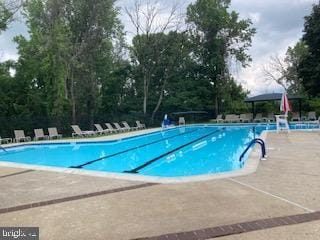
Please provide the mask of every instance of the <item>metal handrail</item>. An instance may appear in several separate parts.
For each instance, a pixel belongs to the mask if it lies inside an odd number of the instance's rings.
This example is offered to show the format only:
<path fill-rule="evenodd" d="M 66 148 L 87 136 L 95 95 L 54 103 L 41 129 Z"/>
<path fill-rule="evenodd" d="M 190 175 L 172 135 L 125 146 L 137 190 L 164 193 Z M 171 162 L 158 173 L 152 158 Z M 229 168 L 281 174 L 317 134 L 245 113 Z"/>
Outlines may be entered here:
<path fill-rule="evenodd" d="M 252 140 L 244 151 L 241 155 L 239 159 L 240 162 L 242 162 L 244 156 L 247 152 L 254 144 L 258 143 L 261 147 L 262 155 L 261 159 L 266 158 L 267 154 L 266 156 L 266 150 L 265 143 L 262 139 L 258 138 L 256 138 Z"/>

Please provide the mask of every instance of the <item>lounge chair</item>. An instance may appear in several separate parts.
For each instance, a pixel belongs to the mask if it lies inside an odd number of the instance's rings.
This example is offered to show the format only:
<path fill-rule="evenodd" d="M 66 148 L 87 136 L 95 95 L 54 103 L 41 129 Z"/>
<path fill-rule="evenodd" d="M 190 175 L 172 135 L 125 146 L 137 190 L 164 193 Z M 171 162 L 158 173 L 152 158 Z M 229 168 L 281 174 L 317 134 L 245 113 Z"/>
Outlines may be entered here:
<path fill-rule="evenodd" d="M 114 132 L 116 133 L 119 132 L 121 131 L 116 129 L 111 125 L 113 124 L 107 123 L 104 124 L 106 125 L 108 130 L 113 133 Z"/>
<path fill-rule="evenodd" d="M 130 127 L 130 126 L 126 121 L 122 121 L 122 124 L 127 128 L 131 130 L 137 130 L 140 128 L 136 127 Z"/>
<path fill-rule="evenodd" d="M 74 132 L 72 133 L 72 137 L 78 136 L 81 137 L 88 136 L 92 136 L 96 135 L 96 132 L 94 131 L 82 131 L 78 125 L 71 125 L 72 128 Z"/>
<path fill-rule="evenodd" d="M 240 122 L 251 122 L 253 119 L 253 114 L 251 113 L 247 113 L 245 114 L 240 114 Z"/>
<path fill-rule="evenodd" d="M 50 137 L 47 135 L 45 135 L 43 129 L 34 129 L 34 133 L 35 135 L 34 139 L 35 141 L 42 140 L 46 140 Z"/>
<path fill-rule="evenodd" d="M 124 124 L 124 121 L 121 122 L 124 127 L 121 127 L 119 123 L 116 124 L 119 126 L 115 127 L 118 129 L 120 126 L 120 129 L 123 129 L 127 131 L 133 131 L 134 129 L 130 127 L 128 123 Z"/>
<path fill-rule="evenodd" d="M 51 127 L 53 128 L 48 128 L 49 138 L 50 139 L 55 139 L 62 138 L 62 134 L 59 134 L 56 127 Z"/>
<path fill-rule="evenodd" d="M 23 141 L 21 142 L 31 141 L 31 137 L 29 136 L 25 136 L 24 130 L 14 130 L 15 139 L 14 140 L 15 142 L 19 142 Z"/>
<path fill-rule="evenodd" d="M 274 113 L 268 113 L 267 117 L 262 119 L 264 119 L 264 121 L 269 122 L 274 122 L 276 118 L 275 117 Z"/>
<path fill-rule="evenodd" d="M 12 143 L 12 138 L 1 138 L 1 135 L 0 138 L 0 144 L 7 144 Z"/>
<path fill-rule="evenodd" d="M 317 112 L 308 112 L 308 120 L 312 121 L 316 121 L 317 120 L 316 113 Z"/>
<path fill-rule="evenodd" d="M 178 124 L 181 125 L 185 125 L 186 124 L 185 119 L 184 117 L 179 117 Z"/>
<path fill-rule="evenodd" d="M 223 116 L 224 115 L 220 114 L 218 115 L 217 115 L 216 119 L 210 120 L 217 123 L 221 123 L 225 120 L 223 120 Z"/>
<path fill-rule="evenodd" d="M 225 116 L 225 120 L 223 120 L 227 123 L 240 122 L 240 118 L 239 115 L 232 114 L 228 114 Z"/>
<path fill-rule="evenodd" d="M 132 130 L 125 127 L 122 127 L 118 124 L 120 123 L 113 123 L 113 124 L 118 131 L 123 132 L 129 131 Z"/>
<path fill-rule="evenodd" d="M 301 121 L 300 114 L 299 112 L 293 112 L 292 115 L 291 121 Z"/>
<path fill-rule="evenodd" d="M 145 129 L 146 127 L 146 125 L 141 123 L 141 122 L 137 120 L 136 123 L 137 127 L 140 129 Z"/>
<path fill-rule="evenodd" d="M 254 122 L 263 122 L 264 120 L 262 113 L 257 113 L 254 119 Z"/>
<path fill-rule="evenodd" d="M 101 125 L 99 124 L 94 124 L 95 128 L 97 129 L 97 133 L 100 134 L 107 134 L 112 132 L 108 129 L 103 129 Z"/>

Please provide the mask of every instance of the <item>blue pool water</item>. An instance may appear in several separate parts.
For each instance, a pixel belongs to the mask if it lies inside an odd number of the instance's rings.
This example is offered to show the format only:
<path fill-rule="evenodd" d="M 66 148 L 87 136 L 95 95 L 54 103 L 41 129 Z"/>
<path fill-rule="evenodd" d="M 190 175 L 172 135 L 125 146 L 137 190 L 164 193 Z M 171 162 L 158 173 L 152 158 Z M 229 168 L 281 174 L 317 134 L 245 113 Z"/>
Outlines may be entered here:
<path fill-rule="evenodd" d="M 113 141 L 94 142 L 60 143 L 22 145 L 17 147 L 7 148 L 7 152 L 0 150 L 0 161 L 27 164 L 59 167 L 118 173 L 126 173 L 153 176 L 168 177 L 189 176 L 227 172 L 233 171 L 239 169 L 244 165 L 239 162 L 239 157 L 253 138 L 258 137 L 263 130 L 268 129 L 274 129 L 275 125 L 268 125 L 218 126 L 204 125 L 202 126 L 196 126 L 182 127 L 160 131 L 150 134 Z"/>

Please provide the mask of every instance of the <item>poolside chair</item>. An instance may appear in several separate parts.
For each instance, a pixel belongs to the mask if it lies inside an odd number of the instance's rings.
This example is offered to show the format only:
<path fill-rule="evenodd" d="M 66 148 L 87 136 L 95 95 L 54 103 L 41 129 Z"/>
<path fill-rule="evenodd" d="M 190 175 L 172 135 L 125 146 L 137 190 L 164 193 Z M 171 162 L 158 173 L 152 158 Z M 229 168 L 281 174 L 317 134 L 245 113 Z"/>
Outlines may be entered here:
<path fill-rule="evenodd" d="M 1 138 L 1 135 L 0 138 L 0 144 L 7 144 L 12 143 L 12 138 Z"/>
<path fill-rule="evenodd" d="M 92 136 L 96 135 L 96 132 L 94 131 L 82 131 L 78 125 L 71 125 L 72 128 L 74 132 L 72 133 L 72 137 L 78 136 L 81 137 L 88 136 Z"/>
<path fill-rule="evenodd" d="M 140 129 L 145 129 L 146 127 L 146 125 L 141 123 L 141 122 L 137 120 L 136 123 L 137 127 Z"/>
<path fill-rule="evenodd" d="M 103 129 L 101 125 L 99 124 L 94 124 L 95 127 L 97 131 L 95 131 L 99 134 L 107 134 L 112 132 L 108 129 Z"/>
<path fill-rule="evenodd" d="M 124 127 L 121 127 L 119 123 L 116 123 L 119 125 L 120 129 L 123 129 L 127 131 L 133 131 L 134 129 L 130 127 L 128 123 L 127 124 L 127 121 L 125 125 L 123 120 L 122 122 L 121 122 Z M 117 126 L 116 128 L 118 128 Z"/>
<path fill-rule="evenodd" d="M 14 130 L 14 134 L 15 136 L 14 141 L 17 142 L 22 142 L 31 141 L 31 137 L 29 136 L 25 136 L 24 130 Z"/>
<path fill-rule="evenodd" d="M 122 121 L 122 124 L 127 128 L 131 130 L 137 130 L 140 128 L 136 127 L 130 127 L 130 126 L 126 121 Z"/>
<path fill-rule="evenodd" d="M 179 117 L 178 124 L 181 125 L 185 125 L 186 124 L 185 119 L 184 117 Z"/>
<path fill-rule="evenodd" d="M 300 117 L 300 113 L 298 112 L 293 112 L 292 115 L 291 121 L 301 121 Z"/>
<path fill-rule="evenodd" d="M 264 120 L 262 113 L 257 113 L 254 119 L 254 122 L 263 122 Z"/>
<path fill-rule="evenodd" d="M 53 128 L 48 128 L 49 138 L 50 139 L 55 139 L 55 138 L 57 139 L 62 138 L 62 134 L 59 134 L 56 127 L 51 127 Z"/>
<path fill-rule="evenodd" d="M 265 117 L 266 121 L 268 121 L 274 122 L 275 121 L 275 117 L 274 113 L 268 113 L 268 115 L 266 119 Z"/>
<path fill-rule="evenodd" d="M 35 135 L 34 139 L 35 141 L 42 140 L 46 140 L 50 137 L 47 135 L 45 135 L 43 129 L 34 129 L 34 133 Z"/>
<path fill-rule="evenodd" d="M 224 119 L 223 121 L 223 116 L 224 115 L 221 114 L 217 115 L 216 119 L 209 120 L 212 122 L 219 123 L 223 123 Z"/>
<path fill-rule="evenodd" d="M 114 123 L 112 124 L 116 127 L 115 128 L 121 132 L 131 131 L 130 130 L 130 129 L 125 128 L 127 127 L 122 127 L 118 124 L 120 123 Z"/>
<path fill-rule="evenodd" d="M 240 122 L 240 117 L 239 115 L 231 114 L 227 114 L 224 121 L 227 123 L 232 123 L 236 122 L 234 123 Z"/>
<path fill-rule="evenodd" d="M 251 113 L 247 113 L 245 114 L 240 114 L 240 122 L 251 122 L 253 119 L 253 114 Z"/>
<path fill-rule="evenodd" d="M 317 120 L 316 113 L 317 112 L 311 111 L 313 112 L 308 112 L 308 120 L 312 121 L 316 121 Z"/>
<path fill-rule="evenodd" d="M 104 124 L 106 125 L 108 130 L 113 133 L 113 132 L 116 133 L 121 131 L 116 129 L 111 125 L 113 124 L 107 123 Z"/>

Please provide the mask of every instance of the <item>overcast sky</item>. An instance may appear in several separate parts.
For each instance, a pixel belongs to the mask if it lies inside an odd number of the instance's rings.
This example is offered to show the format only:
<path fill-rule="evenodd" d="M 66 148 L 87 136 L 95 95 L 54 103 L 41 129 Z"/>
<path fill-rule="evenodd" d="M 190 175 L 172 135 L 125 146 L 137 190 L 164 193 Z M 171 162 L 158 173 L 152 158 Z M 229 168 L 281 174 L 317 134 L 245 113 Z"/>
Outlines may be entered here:
<path fill-rule="evenodd" d="M 318 3 L 318 0 L 232 0 L 232 9 L 240 13 L 241 18 L 251 18 L 257 30 L 250 53 L 253 59 L 251 66 L 245 69 L 240 69 L 234 72 L 235 79 L 253 94 L 282 91 L 281 87 L 274 84 L 266 83 L 261 68 L 266 64 L 271 56 L 284 54 L 289 46 L 293 46 L 301 37 L 304 23 L 304 16 L 311 14 L 312 4 Z M 0 35 L 0 61 L 18 58 L 16 46 L 12 41 L 13 37 L 20 34 L 27 35 L 27 30 L 22 21 L 11 24 L 8 30 Z M 118 5 L 122 7 L 131 5 L 134 0 L 119 0 Z M 121 17 L 127 31 L 130 31 L 131 27 L 128 20 L 123 13 Z M 158 0 L 158 2 L 165 5 L 172 3 L 172 0 Z M 190 0 L 182 2 L 192 2 Z"/>

